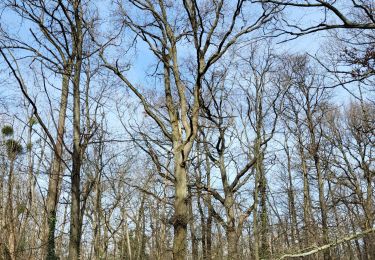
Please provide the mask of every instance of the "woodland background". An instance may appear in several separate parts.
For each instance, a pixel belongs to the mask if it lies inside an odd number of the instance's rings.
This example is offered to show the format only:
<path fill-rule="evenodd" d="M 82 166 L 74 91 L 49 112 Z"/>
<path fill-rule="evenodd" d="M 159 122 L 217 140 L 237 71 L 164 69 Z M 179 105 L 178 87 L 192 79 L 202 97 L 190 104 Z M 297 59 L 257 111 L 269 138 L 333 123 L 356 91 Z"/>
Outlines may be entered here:
<path fill-rule="evenodd" d="M 0 3 L 0 244 L 0 259 L 161 259 L 375 259 L 374 209 L 375 159 L 375 2 L 370 0 L 286 0 L 177 0 L 5 0 Z"/>

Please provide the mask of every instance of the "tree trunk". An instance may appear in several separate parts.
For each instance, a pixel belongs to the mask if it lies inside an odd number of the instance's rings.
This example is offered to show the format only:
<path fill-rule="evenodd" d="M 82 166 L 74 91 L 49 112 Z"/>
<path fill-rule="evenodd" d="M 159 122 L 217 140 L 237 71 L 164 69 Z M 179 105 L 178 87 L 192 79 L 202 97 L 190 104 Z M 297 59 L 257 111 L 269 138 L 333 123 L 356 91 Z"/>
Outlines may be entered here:
<path fill-rule="evenodd" d="M 7 224 L 8 228 L 8 246 L 10 258 L 11 260 L 15 260 L 17 259 L 16 250 L 16 241 L 15 226 L 14 219 L 15 221 L 14 215 L 13 194 L 13 185 L 14 159 L 10 159 L 10 166 L 8 182 L 8 189 L 7 208 L 6 212 L 8 219 Z"/>
<path fill-rule="evenodd" d="M 57 130 L 57 139 L 55 147 L 54 156 L 52 163 L 51 170 L 49 178 L 48 189 L 46 201 L 46 207 L 47 213 L 46 220 L 46 224 L 43 241 L 43 244 L 47 244 L 47 247 L 45 247 L 44 254 L 47 260 L 53 260 L 57 259 L 55 251 L 55 236 L 56 216 L 59 193 L 59 189 L 62 176 L 61 170 L 62 166 L 63 143 L 65 128 L 65 123 L 68 99 L 69 87 L 69 77 L 67 72 L 63 77 L 62 85 L 62 89 L 60 103 L 60 107 Z"/>
<path fill-rule="evenodd" d="M 238 235 L 236 231 L 235 227 L 231 226 L 233 227 L 227 227 L 226 232 L 228 247 L 228 260 L 236 260 L 241 258 L 239 258 L 238 249 Z"/>
<path fill-rule="evenodd" d="M 73 152 L 72 159 L 73 163 L 71 181 L 71 216 L 70 231 L 69 250 L 69 259 L 74 260 L 80 259 L 81 224 L 81 218 L 80 199 L 80 183 L 81 175 L 80 177 L 81 161 L 81 144 L 80 139 L 81 135 L 80 124 L 80 82 L 82 59 L 82 24 L 80 11 L 80 1 L 76 0 L 74 3 L 74 12 L 76 25 L 75 46 L 75 50 L 76 58 L 74 66 L 73 93 Z"/>
<path fill-rule="evenodd" d="M 188 201 L 187 182 L 187 175 L 184 161 L 181 154 L 175 154 L 175 184 L 175 200 L 174 205 L 175 213 L 173 226 L 174 226 L 173 256 L 173 260 L 185 260 L 187 251 L 186 248 L 186 241 L 187 231 L 188 217 L 189 213 L 187 199 Z"/>
<path fill-rule="evenodd" d="M 316 155 L 314 158 L 315 164 L 317 169 L 318 181 L 319 202 L 321 214 L 322 221 L 323 241 L 324 245 L 329 243 L 328 228 L 328 222 L 326 204 L 324 196 L 324 185 L 322 173 L 320 169 L 320 164 L 319 160 Z M 330 249 L 328 249 L 324 251 L 324 259 L 327 260 L 331 259 L 331 256 Z"/>
<path fill-rule="evenodd" d="M 191 236 L 192 254 L 192 258 L 194 259 L 198 259 L 199 255 L 198 254 L 198 240 L 196 234 L 194 223 L 193 203 L 192 196 L 190 189 L 189 190 L 189 223 Z"/>
<path fill-rule="evenodd" d="M 267 201 L 267 187 L 266 178 L 264 174 L 263 165 L 262 168 L 262 176 L 260 182 L 260 193 L 261 199 L 260 197 L 261 214 L 260 219 L 261 217 L 261 231 L 260 229 L 261 237 L 261 250 L 260 255 L 261 259 L 268 259 L 270 256 L 270 250 L 268 240 L 269 240 L 268 229 L 268 224 Z"/>
<path fill-rule="evenodd" d="M 204 259 L 208 259 L 211 260 L 212 258 L 212 250 L 211 252 L 212 246 L 212 220 L 213 218 L 211 210 L 208 210 L 208 214 L 206 224 L 205 234 L 206 242 L 206 248 L 205 252 Z M 210 162 L 207 152 L 205 156 L 206 168 L 206 177 L 207 187 L 211 189 L 211 173 Z M 211 196 L 208 196 L 207 200 L 207 204 L 211 207 Z M 205 144 L 205 149 L 207 149 L 207 144 Z"/>
<path fill-rule="evenodd" d="M 298 143 L 299 149 L 299 153 L 300 157 L 303 176 L 303 213 L 305 228 L 305 238 L 304 236 L 305 242 L 305 247 L 309 247 L 310 246 L 312 233 L 311 228 L 312 223 L 311 210 L 311 204 L 310 189 L 308 177 L 308 172 L 304 153 L 302 143 Z M 300 139 L 299 142 L 301 142 Z"/>
<path fill-rule="evenodd" d="M 286 147 L 287 162 L 288 180 L 289 184 L 288 191 L 288 199 L 289 211 L 291 227 L 292 245 L 296 244 L 300 245 L 300 241 L 299 230 L 297 220 L 297 215 L 295 203 L 294 184 L 293 186 L 292 175 L 291 158 L 290 154 L 289 147 Z"/>

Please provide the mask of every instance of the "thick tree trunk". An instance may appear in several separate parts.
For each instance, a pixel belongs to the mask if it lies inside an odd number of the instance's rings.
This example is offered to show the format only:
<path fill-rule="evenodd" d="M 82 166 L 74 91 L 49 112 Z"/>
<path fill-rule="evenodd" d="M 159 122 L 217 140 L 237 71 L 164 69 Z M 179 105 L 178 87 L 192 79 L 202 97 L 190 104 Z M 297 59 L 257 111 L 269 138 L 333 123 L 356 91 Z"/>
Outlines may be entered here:
<path fill-rule="evenodd" d="M 182 157 L 179 153 L 175 155 L 175 180 L 176 178 L 175 187 L 175 200 L 174 204 L 175 214 L 173 223 L 174 229 L 173 254 L 173 260 L 185 260 L 187 252 L 186 247 L 187 228 L 189 212 L 188 206 L 187 175 L 185 165 Z"/>
<path fill-rule="evenodd" d="M 238 252 L 238 235 L 236 231 L 236 228 L 232 226 L 233 227 L 227 227 L 226 232 L 228 248 L 228 260 L 235 260 L 240 259 Z"/>
<path fill-rule="evenodd" d="M 226 230 L 227 242 L 227 250 L 228 254 L 227 258 L 231 260 L 239 259 L 238 249 L 238 245 L 237 245 L 239 237 L 237 233 L 236 232 L 236 225 L 234 207 L 234 195 L 232 191 L 230 191 L 228 185 L 227 186 L 225 181 L 224 189 L 225 195 L 225 200 L 224 204 L 226 212 L 227 217 L 226 226 L 225 225 Z M 220 166 L 224 167 L 224 163 Z"/>

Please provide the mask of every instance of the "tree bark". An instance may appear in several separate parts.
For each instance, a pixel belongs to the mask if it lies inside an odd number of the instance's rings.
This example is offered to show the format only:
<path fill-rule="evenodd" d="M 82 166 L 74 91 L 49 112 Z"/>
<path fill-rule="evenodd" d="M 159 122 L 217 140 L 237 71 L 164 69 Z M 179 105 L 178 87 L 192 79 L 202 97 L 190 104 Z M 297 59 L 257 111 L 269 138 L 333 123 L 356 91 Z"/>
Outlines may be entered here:
<path fill-rule="evenodd" d="M 173 254 L 173 260 L 184 260 L 186 257 L 186 241 L 187 231 L 188 217 L 189 213 L 187 199 L 188 201 L 187 182 L 187 175 L 185 167 L 185 163 L 181 155 L 175 154 L 175 165 L 175 199 L 174 204 L 175 214 L 173 223 L 174 229 Z"/>
<path fill-rule="evenodd" d="M 73 86 L 73 150 L 72 159 L 73 163 L 71 177 L 71 209 L 70 213 L 71 215 L 69 247 L 69 254 L 68 258 L 72 260 L 76 260 L 80 259 L 81 228 L 82 230 L 81 221 L 82 215 L 81 217 L 80 196 L 80 182 L 81 178 L 80 174 L 81 166 L 81 144 L 80 137 L 81 139 L 80 119 L 81 115 L 80 104 L 80 87 L 82 59 L 82 46 L 83 48 L 82 29 L 81 4 L 79 0 L 75 0 L 73 3 L 75 24 L 76 27 L 74 31 L 74 44 L 73 51 L 75 55 Z"/>
<path fill-rule="evenodd" d="M 228 260 L 235 260 L 240 259 L 240 257 L 238 251 L 238 242 L 239 238 L 235 227 L 227 227 L 226 232 L 228 248 Z"/>
<path fill-rule="evenodd" d="M 60 183 L 62 179 L 62 165 L 63 147 L 65 127 L 65 123 L 68 99 L 69 89 L 69 77 L 70 79 L 68 69 L 63 76 L 60 103 L 60 107 L 58 120 L 57 133 L 57 139 L 54 154 L 49 178 L 48 189 L 46 201 L 46 208 L 47 212 L 46 217 L 46 225 L 44 234 L 43 243 L 47 245 L 44 250 L 44 254 L 47 260 L 53 260 L 57 259 L 55 248 L 55 239 L 56 217 L 57 208 L 59 195 L 59 191 Z"/>

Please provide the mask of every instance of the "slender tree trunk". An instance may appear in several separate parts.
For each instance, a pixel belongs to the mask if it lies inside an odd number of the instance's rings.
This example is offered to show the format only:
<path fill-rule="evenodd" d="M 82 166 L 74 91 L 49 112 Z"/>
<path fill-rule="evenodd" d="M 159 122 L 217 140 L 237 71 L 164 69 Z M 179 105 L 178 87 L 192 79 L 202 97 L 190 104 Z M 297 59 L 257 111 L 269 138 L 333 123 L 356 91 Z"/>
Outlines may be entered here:
<path fill-rule="evenodd" d="M 266 259 L 270 257 L 270 250 L 268 240 L 269 242 L 268 222 L 267 201 L 267 187 L 266 178 L 264 174 L 263 165 L 262 168 L 262 176 L 260 182 L 260 193 L 261 199 L 260 197 L 261 214 L 260 218 L 261 218 L 261 252 L 260 254 L 262 259 Z"/>
<path fill-rule="evenodd" d="M 15 225 L 13 198 L 13 186 L 14 164 L 15 160 L 12 158 L 10 161 L 9 176 L 8 181 L 7 208 L 6 212 L 8 219 L 7 223 L 8 229 L 8 246 L 10 258 L 11 260 L 15 260 L 17 259 L 16 248 L 16 240 Z"/>
<path fill-rule="evenodd" d="M 254 243 L 253 247 L 254 251 L 254 258 L 255 260 L 259 260 L 260 259 L 259 254 L 259 237 L 258 218 L 258 191 L 259 175 L 260 174 L 256 173 L 255 180 L 255 187 L 253 197 L 254 201 L 253 206 L 254 204 L 253 223 L 253 229 Z"/>
<path fill-rule="evenodd" d="M 75 0 L 73 3 L 74 12 L 75 28 L 73 35 L 73 51 L 75 59 L 73 85 L 73 148 L 71 182 L 71 208 L 69 250 L 69 254 L 68 258 L 72 260 L 76 260 L 80 259 L 81 228 L 81 217 L 80 198 L 80 182 L 81 178 L 80 174 L 81 166 L 81 142 L 80 140 L 81 136 L 80 121 L 81 116 L 80 103 L 80 86 L 81 74 L 83 41 L 82 28 L 82 10 L 81 1 Z"/>
<path fill-rule="evenodd" d="M 94 243 L 94 259 L 99 260 L 101 255 L 102 255 L 101 250 L 102 247 L 101 242 L 101 216 L 102 212 L 101 205 L 101 185 L 100 180 L 101 182 L 100 174 L 95 184 L 95 202 L 94 222 L 95 220 L 94 229 L 94 239 L 93 237 Z"/>
<path fill-rule="evenodd" d="M 34 181 L 33 168 L 34 162 L 32 152 L 32 134 L 33 128 L 32 130 L 33 125 L 32 118 L 29 119 L 28 134 L 27 140 L 28 160 L 28 174 L 29 202 L 29 210 L 27 214 L 31 214 L 29 213 L 33 211 L 35 193 L 34 186 Z M 24 221 L 27 222 L 27 220 Z"/>
<path fill-rule="evenodd" d="M 306 247 L 310 246 L 312 233 L 311 229 L 312 227 L 311 207 L 310 186 L 308 176 L 308 172 L 304 153 L 302 143 L 298 143 L 299 149 L 299 153 L 300 157 L 303 176 L 303 214 L 305 226 L 305 233 L 304 240 L 305 247 Z M 301 142 L 300 139 L 299 142 Z"/>
<path fill-rule="evenodd" d="M 295 202 L 294 188 L 292 180 L 290 163 L 290 159 L 288 159 L 288 176 L 289 184 L 288 195 L 289 207 L 289 211 L 291 222 L 292 243 L 293 244 L 300 244 L 299 230 L 297 220 L 297 216 Z"/>
<path fill-rule="evenodd" d="M 224 250 L 223 246 L 222 246 L 224 242 L 223 243 L 223 238 L 221 226 L 219 223 L 215 222 L 217 231 L 217 238 L 215 235 L 214 240 L 214 253 L 212 258 L 215 259 L 225 259 L 224 256 Z"/>
<path fill-rule="evenodd" d="M 206 240 L 206 259 L 212 260 L 212 222 L 213 218 L 211 210 L 208 210 L 208 213 L 206 227 L 206 236 L 205 234 Z M 206 168 L 206 177 L 207 187 L 211 189 L 211 173 L 210 162 L 207 152 L 205 156 Z M 207 199 L 207 203 L 210 207 L 211 205 L 211 197 L 210 195 Z M 204 148 L 207 149 L 207 148 L 208 147 Z"/>
<path fill-rule="evenodd" d="M 207 246 L 206 242 L 207 226 L 207 221 L 205 220 L 205 216 L 204 211 L 201 202 L 202 198 L 203 199 L 199 188 L 198 190 L 197 201 L 197 205 L 200 217 L 201 234 L 201 238 L 202 256 L 203 260 L 209 259 L 207 257 Z"/>
<path fill-rule="evenodd" d="M 315 163 L 317 171 L 318 178 L 318 182 L 319 202 L 320 208 L 322 221 L 323 241 L 324 244 L 328 244 L 329 242 L 328 227 L 328 221 L 326 205 L 324 194 L 324 183 L 319 160 L 317 156 L 317 154 L 314 158 Z M 330 249 L 324 251 L 324 259 L 327 260 L 331 259 L 331 256 Z"/>
<path fill-rule="evenodd" d="M 30 215 L 35 217 L 38 214 L 35 214 L 37 209 L 35 199 L 35 191 L 34 186 L 35 188 L 34 182 L 35 184 L 34 175 L 34 157 L 32 153 L 32 139 L 33 123 L 32 118 L 30 118 L 28 124 L 27 150 L 28 154 L 27 158 L 28 162 L 28 209 L 26 213 L 26 216 L 24 220 L 20 229 L 20 234 L 26 234 L 25 230 L 30 228 L 33 232 L 37 232 L 36 231 L 35 227 L 29 227 L 31 223 L 29 220 Z M 35 236 L 30 240 L 30 247 L 35 249 L 36 245 Z M 28 256 L 28 257 L 32 259 L 34 250 L 30 250 Z"/>
<path fill-rule="evenodd" d="M 324 194 L 324 184 L 323 173 L 321 167 L 321 162 L 319 154 L 319 148 L 320 148 L 319 144 L 316 140 L 316 136 L 315 123 L 313 120 L 313 115 L 311 109 L 311 105 L 308 92 L 306 96 L 307 102 L 307 107 L 306 111 L 307 121 L 310 137 L 310 147 L 309 152 L 313 159 L 315 168 L 317 173 L 318 183 L 319 203 L 321 216 L 323 237 L 323 244 L 329 244 L 328 224 L 327 209 Z M 326 249 L 323 254 L 325 260 L 331 259 L 330 249 Z"/>
<path fill-rule="evenodd" d="M 6 223 L 6 206 L 5 199 L 4 182 L 6 174 L 5 160 L 3 156 L 2 158 L 1 163 L 1 167 L 0 186 L 0 224 L 2 228 L 5 227 Z M 5 254 L 6 241 L 5 236 L 6 235 L 3 231 L 1 234 L 0 232 L 0 253 Z"/>
<path fill-rule="evenodd" d="M 49 179 L 47 196 L 46 201 L 46 207 L 47 213 L 46 220 L 46 224 L 43 241 L 43 244 L 46 244 L 45 250 L 43 255 L 45 255 L 47 260 L 53 260 L 57 259 L 55 251 L 55 238 L 56 216 L 58 202 L 59 192 L 60 183 L 62 178 L 62 165 L 63 143 L 65 128 L 65 123 L 68 99 L 69 87 L 69 74 L 67 70 L 63 76 L 59 116 L 57 130 L 57 139 L 55 147 L 54 156 L 52 163 Z"/>
<path fill-rule="evenodd" d="M 292 245 L 296 244 L 300 245 L 301 240 L 300 242 L 299 230 L 297 220 L 297 215 L 295 203 L 295 198 L 293 181 L 292 174 L 292 168 L 291 164 L 292 164 L 290 152 L 289 148 L 286 144 L 285 150 L 287 158 L 288 183 L 288 200 L 289 212 L 291 227 Z"/>
<path fill-rule="evenodd" d="M 209 209 L 208 214 L 206 228 L 206 259 L 212 259 L 212 223 L 213 217 L 211 212 Z M 209 204 L 210 202 L 210 198 L 208 202 Z"/>
<path fill-rule="evenodd" d="M 191 236 L 192 252 L 192 258 L 194 259 L 198 259 L 199 255 L 198 254 L 198 241 L 195 229 L 194 222 L 193 203 L 191 191 L 189 189 L 189 223 Z"/>
<path fill-rule="evenodd" d="M 130 237 L 129 233 L 128 220 L 127 213 L 123 208 L 122 213 L 124 221 L 125 219 L 124 228 L 126 230 L 124 230 L 126 238 L 127 257 L 130 260 L 131 260 L 133 259 L 133 255 L 131 245 Z"/>
<path fill-rule="evenodd" d="M 136 254 L 136 259 L 139 260 L 144 259 L 145 257 L 145 209 L 145 194 L 143 194 L 141 199 L 141 203 L 140 207 L 138 211 L 138 218 L 136 226 L 137 240 L 137 244 L 138 246 Z"/>
<path fill-rule="evenodd" d="M 365 158 L 362 158 L 362 162 L 364 173 L 365 178 L 367 183 L 366 184 L 366 192 L 367 196 L 364 203 L 365 203 L 364 208 L 365 213 L 366 217 L 365 229 L 368 229 L 374 226 L 374 218 L 375 220 L 374 212 L 373 187 L 374 183 L 372 182 L 372 178 L 373 174 L 370 170 L 368 163 L 365 160 Z M 373 233 L 369 233 L 364 239 L 365 243 L 367 247 L 366 253 L 369 259 L 370 259 L 375 256 L 375 236 Z"/>

